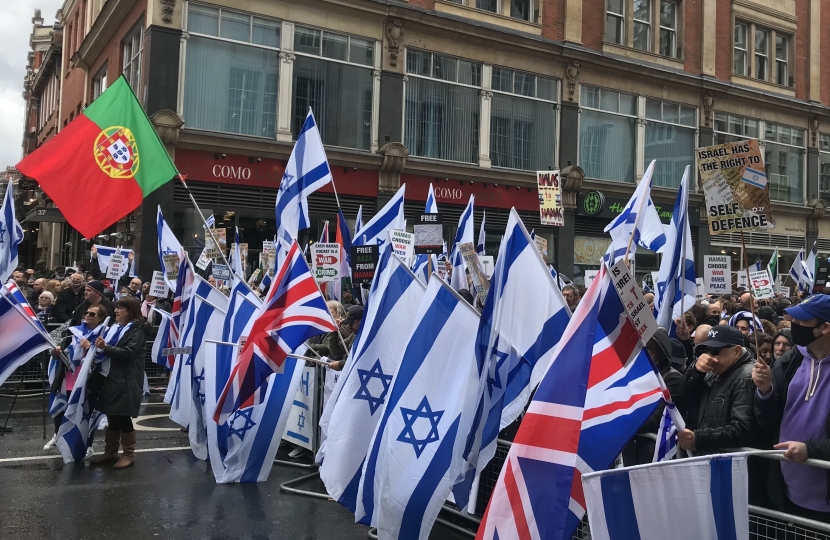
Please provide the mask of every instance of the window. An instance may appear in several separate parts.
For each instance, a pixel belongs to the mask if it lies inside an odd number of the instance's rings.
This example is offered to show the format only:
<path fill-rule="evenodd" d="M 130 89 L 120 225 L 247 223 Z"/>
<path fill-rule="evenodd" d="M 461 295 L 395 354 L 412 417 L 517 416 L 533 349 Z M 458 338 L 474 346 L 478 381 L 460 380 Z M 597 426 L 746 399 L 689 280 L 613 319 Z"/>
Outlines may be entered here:
<path fill-rule="evenodd" d="M 579 163 L 589 178 L 608 180 L 631 183 L 635 181 L 636 151 L 636 125 L 637 103 L 636 96 L 602 88 L 583 85 L 581 89 L 580 138 Z"/>
<path fill-rule="evenodd" d="M 715 112 L 715 123 L 714 127 L 716 144 L 723 144 L 751 138 L 759 138 L 757 120 L 748 118 L 719 112 Z"/>
<path fill-rule="evenodd" d="M 125 39 L 122 43 L 122 60 L 123 68 L 122 72 L 139 100 L 143 102 L 141 82 L 142 70 L 141 70 L 143 46 L 143 22 L 139 22 Z"/>
<path fill-rule="evenodd" d="M 276 138 L 276 119 L 280 61 L 278 47 L 280 40 L 280 21 L 244 15 L 230 11 L 191 4 L 188 10 L 187 28 L 191 35 L 187 42 L 186 55 L 184 111 L 188 127 L 192 128 L 271 138 Z"/>
<path fill-rule="evenodd" d="M 677 3 L 671 0 L 662 0 L 660 12 L 660 55 L 670 57 L 679 57 L 677 34 L 677 12 L 678 10 Z"/>
<path fill-rule="evenodd" d="M 650 13 L 651 0 L 634 0 L 634 10 L 633 17 L 634 21 L 633 30 L 634 34 L 633 39 L 633 47 L 645 51 L 651 51 L 651 11 Z"/>
<path fill-rule="evenodd" d="M 734 73 L 741 75 L 747 75 L 747 26 L 742 23 L 736 23 L 734 33 L 734 58 L 733 62 L 734 66 Z"/>
<path fill-rule="evenodd" d="M 511 17 L 527 21 L 531 21 L 531 0 L 510 0 L 510 15 Z"/>
<path fill-rule="evenodd" d="M 405 84 L 405 110 L 404 143 L 412 155 L 470 163 L 479 163 L 479 130 L 480 108 L 481 64 L 424 51 L 408 49 L 406 61 L 408 80 Z"/>
<path fill-rule="evenodd" d="M 297 54 L 293 69 L 292 132 L 296 138 L 311 106 L 324 144 L 367 150 L 371 148 L 371 130 L 373 86 L 372 68 L 374 64 L 375 46 L 374 41 L 299 26 L 295 28 L 294 47 Z"/>
<path fill-rule="evenodd" d="M 819 134 L 820 175 L 819 189 L 820 197 L 826 201 L 830 201 L 830 134 Z"/>
<path fill-rule="evenodd" d="M 804 131 L 800 129 L 766 122 L 765 133 L 765 165 L 770 187 L 770 199 L 798 203 L 803 202 L 804 150 Z"/>
<path fill-rule="evenodd" d="M 755 65 L 754 76 L 758 79 L 763 80 L 767 80 L 768 76 L 768 35 L 767 31 L 760 29 L 755 29 L 755 44 L 754 48 L 755 60 Z"/>
<path fill-rule="evenodd" d="M 789 86 L 788 71 L 788 42 L 787 38 L 780 34 L 776 36 L 776 83 L 783 86 Z"/>
<path fill-rule="evenodd" d="M 98 72 L 93 78 L 93 93 L 92 98 L 95 99 L 101 95 L 108 85 L 107 80 L 107 67 L 105 64 Z"/>
<path fill-rule="evenodd" d="M 733 73 L 737 75 L 752 77 L 757 80 L 788 87 L 792 87 L 794 83 L 789 71 L 791 48 L 789 44 L 792 36 L 773 29 L 762 27 L 751 22 L 736 21 L 734 26 Z"/>
<path fill-rule="evenodd" d="M 691 175 L 694 175 L 696 138 L 695 130 L 696 122 L 696 111 L 693 107 L 649 99 L 646 103 L 645 152 L 645 163 L 649 164 L 652 160 L 657 160 L 652 180 L 653 185 L 667 187 L 679 187 L 686 165 L 692 165 Z"/>
<path fill-rule="evenodd" d="M 490 157 L 492 166 L 528 170 L 544 170 L 554 165 L 553 157 L 555 149 L 556 117 L 555 100 L 557 85 L 555 80 L 531 74 L 494 66 L 492 70 L 492 85 L 493 91 L 490 133 Z"/>
<path fill-rule="evenodd" d="M 607 0 L 606 29 L 606 40 L 615 44 L 625 45 L 625 13 L 624 9 L 626 0 Z"/>
<path fill-rule="evenodd" d="M 682 0 L 606 0 L 605 41 L 626 47 L 671 58 L 681 57 Z"/>
<path fill-rule="evenodd" d="M 539 4 L 539 0 L 447 0 L 450 2 L 514 18 L 531 22 L 536 22 L 538 18 L 538 10 L 535 10 L 535 6 Z"/>

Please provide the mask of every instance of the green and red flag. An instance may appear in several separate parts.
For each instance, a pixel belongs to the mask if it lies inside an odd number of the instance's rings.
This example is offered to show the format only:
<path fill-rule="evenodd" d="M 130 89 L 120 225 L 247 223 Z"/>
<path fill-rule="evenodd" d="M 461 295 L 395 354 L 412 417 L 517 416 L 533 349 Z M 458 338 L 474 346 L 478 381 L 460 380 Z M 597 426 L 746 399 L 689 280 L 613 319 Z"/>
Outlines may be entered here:
<path fill-rule="evenodd" d="M 121 76 L 74 120 L 47 143 L 23 159 L 16 167 L 22 174 L 35 180 L 61 211 L 66 220 L 86 238 L 93 237 L 137 208 L 146 196 L 172 179 L 177 174 L 176 169 L 145 112 L 139 103 L 125 78 Z"/>

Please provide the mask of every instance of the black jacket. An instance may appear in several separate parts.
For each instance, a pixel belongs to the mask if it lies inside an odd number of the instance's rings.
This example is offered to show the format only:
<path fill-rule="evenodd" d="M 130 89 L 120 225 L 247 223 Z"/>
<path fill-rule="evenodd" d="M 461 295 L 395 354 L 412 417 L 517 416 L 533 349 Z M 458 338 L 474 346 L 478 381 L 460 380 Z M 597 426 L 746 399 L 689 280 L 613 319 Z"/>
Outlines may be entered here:
<path fill-rule="evenodd" d="M 71 320 L 72 326 L 80 325 L 86 312 L 91 305 L 89 301 L 84 300 L 81 304 L 78 305 L 72 315 Z M 110 324 L 114 324 L 115 319 L 113 303 L 105 299 L 103 299 L 101 303 L 105 308 L 108 316 L 110 317 Z"/>
<path fill-rule="evenodd" d="M 752 434 L 754 425 L 753 396 L 756 387 L 750 378 L 755 358 L 747 351 L 724 374 L 719 376 L 713 373 L 705 374 L 697 371 L 693 364 L 683 375 L 683 391 L 687 406 L 687 414 L 684 418 L 687 423 L 687 428 L 693 430 L 695 435 L 695 451 L 699 454 L 710 454 L 753 444 Z"/>
<path fill-rule="evenodd" d="M 761 399 L 755 392 L 754 405 L 754 412 L 756 421 L 763 431 L 775 442 L 779 441 L 780 428 L 788 395 L 789 385 L 804 358 L 797 347 L 793 348 L 778 359 L 771 367 L 772 377 L 772 395 L 765 399 Z M 807 445 L 808 458 L 830 461 L 830 410 L 825 418 L 817 418 L 816 422 L 822 422 L 825 427 L 825 438 L 802 441 Z M 779 509 L 783 509 L 784 482 L 780 467 L 780 461 L 770 460 L 767 482 L 767 491 L 774 505 Z M 830 499 L 830 471 L 826 471 L 826 476 L 828 491 L 826 496 Z"/>
<path fill-rule="evenodd" d="M 685 410 L 685 403 L 683 393 L 683 378 L 682 374 L 670 366 L 660 366 L 659 371 L 671 396 L 672 400 L 679 411 Z M 646 421 L 640 429 L 638 433 L 657 433 L 665 408 L 665 404 L 662 399 L 658 406 Z"/>
<path fill-rule="evenodd" d="M 95 409 L 108 415 L 138 417 L 143 389 L 145 353 L 146 341 L 143 324 L 137 320 L 122 337 L 115 346 L 106 346 L 103 353 L 111 359 L 110 370 L 106 377 L 96 372 L 91 375 L 88 386 Z"/>
<path fill-rule="evenodd" d="M 77 294 L 71 287 L 63 288 L 58 294 L 55 305 L 54 312 L 54 316 L 57 322 L 62 323 L 70 320 L 75 310 L 80 304 L 84 302 L 84 293 L 85 287 L 82 286 Z"/>

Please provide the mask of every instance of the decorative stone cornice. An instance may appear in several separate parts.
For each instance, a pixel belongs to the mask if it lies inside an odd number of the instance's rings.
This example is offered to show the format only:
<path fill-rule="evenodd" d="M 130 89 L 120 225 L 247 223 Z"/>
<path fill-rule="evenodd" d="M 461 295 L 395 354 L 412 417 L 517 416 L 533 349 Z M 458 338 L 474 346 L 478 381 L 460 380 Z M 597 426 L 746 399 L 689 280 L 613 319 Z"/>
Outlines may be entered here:
<path fill-rule="evenodd" d="M 167 24 L 171 24 L 173 21 L 173 16 L 176 4 L 176 0 L 160 0 L 161 6 L 162 20 Z"/>
<path fill-rule="evenodd" d="M 386 46 L 388 53 L 389 62 L 391 67 L 397 67 L 398 58 L 403 41 L 404 31 L 402 19 L 397 18 L 388 18 L 385 29 L 385 33 L 387 40 Z"/>
<path fill-rule="evenodd" d="M 580 62 L 579 60 L 572 59 L 567 63 L 565 70 L 565 76 L 567 81 L 568 91 L 568 101 L 574 101 L 573 97 L 575 92 L 577 78 L 579 74 Z"/>
<path fill-rule="evenodd" d="M 391 142 L 386 144 L 376 151 L 383 157 L 379 170 L 378 183 L 378 192 L 392 193 L 396 192 L 400 186 L 400 177 L 405 167 L 409 153 L 406 147 L 400 142 Z"/>
<path fill-rule="evenodd" d="M 573 165 L 564 168 L 560 172 L 560 178 L 562 185 L 562 197 L 563 207 L 567 210 L 575 210 L 577 207 L 577 197 L 582 187 L 585 176 L 584 170 L 580 166 Z"/>
<path fill-rule="evenodd" d="M 175 147 L 178 143 L 180 129 L 185 123 L 183 118 L 173 111 L 166 109 L 162 109 L 150 115 L 150 119 L 164 145 Z"/>
<path fill-rule="evenodd" d="M 712 116 L 714 108 L 715 101 L 713 92 L 709 90 L 705 90 L 702 95 L 702 102 L 704 114 L 704 126 L 708 127 L 712 127 Z"/>
<path fill-rule="evenodd" d="M 819 222 L 825 214 L 827 206 L 825 202 L 821 199 L 814 199 L 807 202 L 807 207 L 812 209 L 810 214 L 807 218 L 807 234 L 814 236 L 818 235 L 819 229 Z"/>

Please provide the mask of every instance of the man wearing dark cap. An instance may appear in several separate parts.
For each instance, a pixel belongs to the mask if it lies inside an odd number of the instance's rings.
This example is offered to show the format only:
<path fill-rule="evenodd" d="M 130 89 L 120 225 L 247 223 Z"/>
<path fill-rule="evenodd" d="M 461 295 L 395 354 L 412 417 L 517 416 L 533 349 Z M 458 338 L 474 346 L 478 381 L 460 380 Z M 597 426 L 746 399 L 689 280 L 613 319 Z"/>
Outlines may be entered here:
<path fill-rule="evenodd" d="M 74 326 L 80 325 L 86 312 L 90 306 L 101 305 L 105 308 L 110 319 L 110 324 L 115 321 L 113 304 L 106 298 L 105 294 L 106 290 L 104 285 L 101 281 L 93 280 L 86 284 L 84 292 L 84 296 L 85 300 L 76 308 L 72 316 L 71 323 Z"/>
<path fill-rule="evenodd" d="M 710 329 L 706 338 L 695 350 L 697 360 L 685 371 L 683 379 L 683 397 L 690 406 L 687 422 L 687 428 L 678 434 L 679 445 L 685 450 L 693 450 L 699 454 L 711 454 L 749 445 L 754 422 L 753 401 L 754 387 L 751 377 L 754 358 L 744 346 L 744 337 L 739 329 L 725 325 L 720 325 Z"/>
<path fill-rule="evenodd" d="M 808 459 L 830 460 L 830 296 L 814 295 L 797 305 L 786 308 L 785 312 L 793 318 L 791 329 L 793 348 L 777 359 L 771 368 L 762 362 L 756 362 L 752 374 L 753 381 L 757 387 L 754 398 L 756 422 L 779 443 L 773 447 L 785 451 L 784 456 L 794 463 L 771 461 L 767 490 L 774 505 L 780 510 L 811 519 L 830 523 L 830 471 L 823 471 L 799 464 Z"/>
<path fill-rule="evenodd" d="M 331 362 L 331 369 L 338 371 L 342 370 L 347 360 L 347 357 L 361 324 L 364 311 L 364 307 L 360 305 L 352 305 L 347 308 L 347 316 L 341 323 L 339 329 L 340 338 L 336 332 L 331 333 L 325 338 L 324 343 L 328 348 L 329 352 L 328 356 Z"/>

